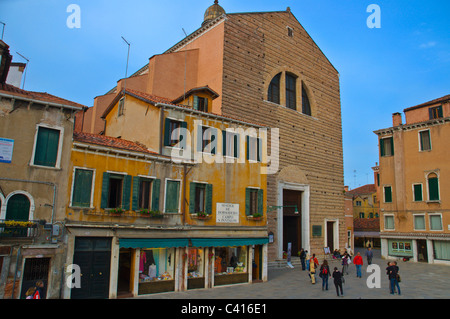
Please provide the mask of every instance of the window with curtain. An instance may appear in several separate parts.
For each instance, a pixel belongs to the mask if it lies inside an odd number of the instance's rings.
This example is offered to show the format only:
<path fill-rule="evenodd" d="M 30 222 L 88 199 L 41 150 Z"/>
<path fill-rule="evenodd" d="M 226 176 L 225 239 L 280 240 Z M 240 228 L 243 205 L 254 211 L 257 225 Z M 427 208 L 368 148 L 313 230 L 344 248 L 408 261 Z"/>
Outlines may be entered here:
<path fill-rule="evenodd" d="M 440 215 L 429 215 L 430 223 L 430 230 L 442 230 L 442 216 Z"/>
<path fill-rule="evenodd" d="M 394 216 L 385 216 L 385 223 L 384 228 L 387 230 L 391 230 L 395 229 L 394 224 Z"/>
<path fill-rule="evenodd" d="M 444 260 L 450 260 L 450 241 L 436 241 L 438 240 L 434 241 L 433 242 L 434 253 L 435 259 Z"/>
<path fill-rule="evenodd" d="M 431 144 L 430 131 L 428 130 L 424 131 L 419 132 L 420 148 L 421 151 L 424 151 L 431 150 Z"/>
<path fill-rule="evenodd" d="M 415 215 L 414 218 L 414 229 L 417 230 L 425 230 L 425 216 L 423 215 Z"/>

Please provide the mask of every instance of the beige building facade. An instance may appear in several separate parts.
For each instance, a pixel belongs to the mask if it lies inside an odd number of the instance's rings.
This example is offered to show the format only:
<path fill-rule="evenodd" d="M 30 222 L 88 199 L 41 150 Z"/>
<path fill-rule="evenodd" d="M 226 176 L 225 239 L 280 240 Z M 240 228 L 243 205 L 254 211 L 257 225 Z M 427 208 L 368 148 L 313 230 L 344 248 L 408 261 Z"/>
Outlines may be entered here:
<path fill-rule="evenodd" d="M 447 142 L 450 137 L 450 96 L 448 95 L 404 110 L 406 123 L 403 124 L 401 113 L 393 113 L 393 127 L 375 131 L 379 138 L 380 158 L 379 172 L 380 176 L 380 202 L 381 214 L 380 225 L 382 245 L 382 255 L 387 258 L 409 258 L 415 261 L 450 264 L 450 203 L 448 195 L 450 188 L 450 167 L 448 159 L 450 155 L 450 149 Z"/>

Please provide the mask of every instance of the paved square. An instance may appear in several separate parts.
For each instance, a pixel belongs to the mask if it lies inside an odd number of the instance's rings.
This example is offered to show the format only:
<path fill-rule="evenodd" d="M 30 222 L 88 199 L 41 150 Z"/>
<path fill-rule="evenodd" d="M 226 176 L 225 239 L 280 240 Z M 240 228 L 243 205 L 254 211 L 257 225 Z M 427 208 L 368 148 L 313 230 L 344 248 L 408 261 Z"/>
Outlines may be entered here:
<path fill-rule="evenodd" d="M 140 296 L 134 299 L 270 299 L 392 299 L 450 299 L 450 266 L 420 263 L 398 261 L 402 281 L 400 287 L 402 295 L 389 295 L 389 281 L 386 274 L 387 260 L 380 259 L 380 250 L 375 249 L 372 263 L 380 266 L 381 272 L 381 288 L 368 288 L 366 282 L 371 273 L 366 273 L 367 263 L 365 257 L 362 272 L 362 278 L 356 278 L 356 268 L 352 263 L 349 267 L 349 274 L 345 276 L 345 284 L 343 285 L 344 297 L 337 297 L 333 279 L 329 278 L 329 291 L 322 291 L 322 279 L 317 276 L 316 284 L 312 285 L 307 272 L 298 267 L 294 268 L 270 269 L 268 282 L 262 283 L 232 285 L 207 289 L 199 289 L 182 292 L 175 292 Z M 339 261 L 331 260 L 330 265 L 331 270 L 335 267 L 342 268 Z M 357 249 L 363 257 L 365 250 Z"/>

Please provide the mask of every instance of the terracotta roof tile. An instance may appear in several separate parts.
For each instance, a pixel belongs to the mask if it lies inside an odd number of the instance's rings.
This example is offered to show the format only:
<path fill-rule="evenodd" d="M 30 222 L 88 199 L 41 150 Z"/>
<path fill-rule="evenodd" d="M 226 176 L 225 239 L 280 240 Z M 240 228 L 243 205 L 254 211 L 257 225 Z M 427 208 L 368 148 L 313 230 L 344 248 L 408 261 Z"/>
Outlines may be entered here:
<path fill-rule="evenodd" d="M 4 92 L 8 94 L 20 97 L 37 100 L 44 102 L 50 102 L 74 107 L 85 108 L 85 106 L 78 103 L 74 102 L 52 95 L 45 92 L 36 92 L 24 90 L 9 84 L 5 83 L 0 83 L 0 92 Z"/>
<path fill-rule="evenodd" d="M 127 140 L 101 135 L 82 132 L 74 132 L 73 135 L 74 140 L 80 142 L 98 145 L 107 147 L 111 147 L 125 150 L 153 154 L 159 154 L 149 150 L 143 144 L 136 142 L 132 142 Z"/>
<path fill-rule="evenodd" d="M 448 102 L 450 101 L 450 94 L 427 102 L 414 106 L 404 109 L 404 113 L 405 112 L 415 109 L 431 105 L 439 103 L 443 103 Z"/>
<path fill-rule="evenodd" d="M 352 195 L 363 194 L 368 194 L 375 193 L 376 191 L 375 184 L 367 184 L 349 191 L 346 193 L 354 194 Z"/>
<path fill-rule="evenodd" d="M 360 230 L 358 231 L 364 230 L 380 231 L 380 219 L 378 218 L 355 218 L 353 221 L 353 226 L 355 231 Z"/>

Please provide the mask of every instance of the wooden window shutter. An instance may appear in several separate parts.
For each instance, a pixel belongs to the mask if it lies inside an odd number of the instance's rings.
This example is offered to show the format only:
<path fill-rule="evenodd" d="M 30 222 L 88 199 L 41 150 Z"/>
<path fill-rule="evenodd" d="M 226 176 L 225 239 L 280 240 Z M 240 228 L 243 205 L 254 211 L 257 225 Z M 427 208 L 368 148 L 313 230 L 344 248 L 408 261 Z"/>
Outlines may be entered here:
<path fill-rule="evenodd" d="M 56 166 L 58 152 L 60 133 L 60 131 L 43 127 L 38 127 L 38 133 L 35 153 L 34 160 L 34 164 L 37 165 L 48 166 L 52 167 Z"/>
<path fill-rule="evenodd" d="M 187 145 L 187 122 L 181 122 L 181 126 L 182 130 L 180 133 L 180 137 L 181 141 L 180 140 L 180 145 L 182 149 L 186 149 Z"/>
<path fill-rule="evenodd" d="M 171 137 L 170 124 L 171 120 L 168 118 L 165 119 L 164 132 L 164 146 L 171 146 L 170 141 L 171 143 Z"/>
<path fill-rule="evenodd" d="M 263 189 L 259 189 L 257 194 L 258 204 L 258 208 L 257 212 L 261 214 L 263 214 L 264 202 L 264 193 Z"/>
<path fill-rule="evenodd" d="M 227 155 L 227 136 L 228 138 L 227 132 L 228 131 L 224 130 L 222 132 L 222 155 L 225 156 Z"/>
<path fill-rule="evenodd" d="M 136 176 L 133 177 L 132 190 L 132 210 L 136 210 L 135 211 L 139 209 L 139 199 L 140 181 L 140 177 Z"/>
<path fill-rule="evenodd" d="M 211 145 L 210 143 L 211 150 L 211 154 L 215 155 L 217 151 L 218 137 L 217 139 L 218 131 L 216 128 L 213 128 L 211 132 Z"/>
<path fill-rule="evenodd" d="M 199 109 L 198 96 L 194 95 L 193 98 L 193 107 L 196 111 L 197 110 Z"/>
<path fill-rule="evenodd" d="M 391 143 L 391 155 L 394 156 L 394 142 L 393 137 L 390 137 Z"/>
<path fill-rule="evenodd" d="M 208 184 L 206 185 L 205 198 L 205 212 L 210 215 L 211 213 L 212 215 L 212 196 L 213 186 L 212 184 Z"/>
<path fill-rule="evenodd" d="M 200 124 L 198 127 L 197 125 L 197 150 L 198 152 L 202 152 L 203 150 L 203 128 Z"/>
<path fill-rule="evenodd" d="M 189 200 L 189 213 L 191 214 L 195 214 L 195 201 L 196 187 L 196 183 L 192 182 L 190 183 Z"/>
<path fill-rule="evenodd" d="M 122 208 L 127 211 L 130 210 L 130 197 L 132 180 L 132 176 L 128 175 L 124 177 L 123 183 L 122 202 Z"/>
<path fill-rule="evenodd" d="M 91 170 L 77 169 L 76 168 L 75 173 L 74 184 L 73 189 L 72 206 L 81 207 L 90 207 L 91 203 L 91 199 L 92 181 L 93 173 Z"/>
<path fill-rule="evenodd" d="M 101 202 L 101 208 L 108 208 L 108 203 L 109 187 L 110 177 L 110 173 L 104 172 L 103 175 L 102 185 Z"/>
<path fill-rule="evenodd" d="M 433 178 L 428 178 L 429 194 L 429 200 L 439 200 L 439 193 L 438 178 L 436 177 L 431 177 Z"/>
<path fill-rule="evenodd" d="M 414 185 L 414 201 L 421 201 L 423 200 L 422 193 L 422 185 L 418 184 L 416 185 Z"/>
<path fill-rule="evenodd" d="M 385 202 L 387 203 L 391 203 L 392 201 L 392 188 L 391 186 L 387 186 L 384 188 L 385 192 Z"/>
<path fill-rule="evenodd" d="M 251 214 L 250 211 L 250 199 L 251 195 L 250 194 L 252 189 L 250 188 L 246 188 L 245 193 L 245 213 L 247 216 Z"/>
<path fill-rule="evenodd" d="M 384 139 L 381 138 L 380 141 L 380 154 L 382 157 L 385 156 L 384 143 Z"/>
<path fill-rule="evenodd" d="M 152 183 L 152 200 L 151 209 L 154 211 L 159 211 L 159 207 L 160 189 L 160 183 L 161 183 L 160 179 L 154 179 Z"/>

